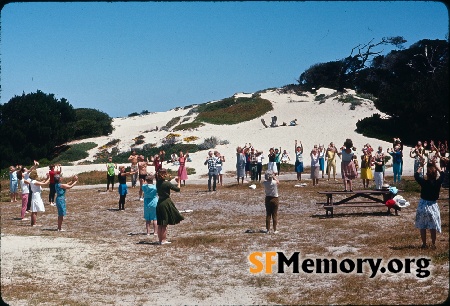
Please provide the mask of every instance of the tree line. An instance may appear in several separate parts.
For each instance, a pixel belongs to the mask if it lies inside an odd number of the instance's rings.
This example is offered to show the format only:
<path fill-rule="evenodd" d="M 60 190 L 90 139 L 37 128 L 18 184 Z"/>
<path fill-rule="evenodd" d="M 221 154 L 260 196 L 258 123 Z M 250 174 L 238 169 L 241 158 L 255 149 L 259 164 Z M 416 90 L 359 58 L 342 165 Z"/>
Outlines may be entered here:
<path fill-rule="evenodd" d="M 413 144 L 420 139 L 448 139 L 449 94 L 448 61 L 448 41 L 423 39 L 406 49 L 402 46 L 406 41 L 402 36 L 384 38 L 379 42 L 372 42 L 356 46 L 351 50 L 350 55 L 340 60 L 315 64 L 303 72 L 299 77 L 297 87 L 303 90 L 310 90 L 314 88 L 327 87 L 343 92 L 344 88 L 353 89 L 358 93 L 371 94 L 378 98 L 373 102 L 378 110 L 388 115 L 386 119 L 377 114 L 359 121 L 357 125 L 357 131 L 367 136 L 391 141 L 393 136 L 399 137 L 407 143 Z M 391 44 L 395 48 L 384 56 L 379 48 Z"/>
<path fill-rule="evenodd" d="M 107 114 L 95 109 L 83 108 L 76 109 L 64 98 L 57 100 L 53 94 L 46 94 L 39 90 L 35 93 L 23 94 L 12 98 L 5 104 L 0 105 L 0 169 L 17 164 L 31 165 L 34 159 L 46 158 L 51 160 L 56 153 L 55 148 L 60 145 L 72 140 L 107 135 L 113 131 L 112 120 Z"/>

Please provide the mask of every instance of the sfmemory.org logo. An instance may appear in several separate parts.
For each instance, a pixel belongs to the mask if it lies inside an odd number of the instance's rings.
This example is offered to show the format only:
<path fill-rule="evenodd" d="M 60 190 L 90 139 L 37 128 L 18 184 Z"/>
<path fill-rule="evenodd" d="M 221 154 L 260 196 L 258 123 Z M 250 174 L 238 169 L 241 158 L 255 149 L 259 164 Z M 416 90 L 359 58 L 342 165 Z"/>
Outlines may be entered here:
<path fill-rule="evenodd" d="M 427 278 L 430 274 L 429 267 L 432 259 L 424 258 L 389 259 L 384 265 L 382 258 L 345 258 L 341 259 L 327 258 L 301 258 L 299 252 L 294 252 L 289 258 L 282 252 L 271 252 L 253 252 L 248 257 L 250 264 L 249 272 L 255 274 L 263 272 L 267 274 L 278 273 L 283 273 L 287 270 L 293 273 L 305 273 L 309 274 L 314 273 L 320 274 L 355 273 L 361 274 L 366 273 L 370 273 L 370 278 L 374 277 L 379 273 L 415 273 L 416 277 L 421 278 Z"/>

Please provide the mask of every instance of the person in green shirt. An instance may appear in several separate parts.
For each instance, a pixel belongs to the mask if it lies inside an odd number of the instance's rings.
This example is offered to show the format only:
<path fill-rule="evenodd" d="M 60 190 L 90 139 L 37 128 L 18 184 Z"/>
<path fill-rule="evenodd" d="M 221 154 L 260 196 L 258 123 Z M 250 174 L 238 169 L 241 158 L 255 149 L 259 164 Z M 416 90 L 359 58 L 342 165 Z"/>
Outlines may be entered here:
<path fill-rule="evenodd" d="M 114 187 L 114 181 L 115 173 L 115 169 L 117 169 L 117 164 L 113 163 L 112 161 L 112 157 L 109 157 L 108 160 L 107 164 L 106 162 L 107 176 L 107 190 L 105 191 L 109 191 L 109 186 L 111 183 L 111 191 L 113 191 Z"/>

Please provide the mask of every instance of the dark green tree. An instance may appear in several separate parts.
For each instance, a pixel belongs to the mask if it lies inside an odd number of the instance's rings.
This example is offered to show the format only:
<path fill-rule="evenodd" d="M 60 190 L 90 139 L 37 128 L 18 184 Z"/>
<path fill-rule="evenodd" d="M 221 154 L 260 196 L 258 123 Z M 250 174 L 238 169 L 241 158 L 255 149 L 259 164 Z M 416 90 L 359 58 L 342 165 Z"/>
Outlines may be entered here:
<path fill-rule="evenodd" d="M 424 39 L 412 45 L 408 49 L 392 51 L 385 56 L 381 56 L 375 60 L 370 68 L 358 76 L 360 87 L 370 91 L 379 98 L 375 101 L 375 106 L 381 111 L 389 115 L 391 119 L 385 120 L 378 118 L 371 118 L 372 126 L 377 121 L 380 126 L 391 127 L 397 132 L 397 136 L 412 144 L 419 139 L 448 139 L 449 94 L 448 61 L 448 42 L 443 40 L 428 40 Z M 357 124 L 358 130 L 367 133 L 370 126 L 362 122 Z M 368 78 L 371 86 L 363 85 Z"/>
<path fill-rule="evenodd" d="M 11 164 L 19 163 L 30 164 L 33 158 L 40 158 L 45 157 L 52 151 L 55 146 L 73 138 L 74 132 L 73 125 L 76 119 L 75 112 L 73 108 L 65 98 L 58 100 L 51 94 L 46 94 L 39 90 L 35 93 L 25 94 L 13 97 L 9 102 L 2 105 L 0 109 L 0 156 L 2 156 L 1 167 L 3 168 Z"/>
<path fill-rule="evenodd" d="M 112 118 L 105 113 L 95 109 L 85 108 L 75 109 L 76 117 L 76 124 L 74 130 L 74 137 L 77 139 L 87 138 L 91 137 L 104 136 L 110 134 L 113 130 L 111 123 L 112 123 Z"/>

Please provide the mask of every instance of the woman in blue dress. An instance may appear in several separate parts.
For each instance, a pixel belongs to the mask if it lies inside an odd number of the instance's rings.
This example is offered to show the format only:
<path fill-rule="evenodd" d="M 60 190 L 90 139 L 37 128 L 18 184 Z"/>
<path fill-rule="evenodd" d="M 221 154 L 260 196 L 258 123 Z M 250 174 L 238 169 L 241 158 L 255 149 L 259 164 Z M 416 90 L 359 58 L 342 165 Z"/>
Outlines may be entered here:
<path fill-rule="evenodd" d="M 151 235 L 150 234 L 150 228 L 153 222 L 153 235 L 157 235 L 157 225 L 156 208 L 158 200 L 157 194 L 157 190 L 156 185 L 153 184 L 154 174 L 150 173 L 145 178 L 146 182 L 142 186 L 144 197 L 144 218 L 146 221 L 146 228 L 147 236 Z"/>
<path fill-rule="evenodd" d="M 78 181 L 78 177 L 74 176 L 70 182 L 66 184 L 62 184 L 61 182 L 61 178 L 59 174 L 56 174 L 54 177 L 55 184 L 56 198 L 56 205 L 58 212 L 58 223 L 57 230 L 60 231 L 66 231 L 62 229 L 62 227 L 63 219 L 66 214 L 66 202 L 65 193 L 67 189 L 71 189 Z"/>

